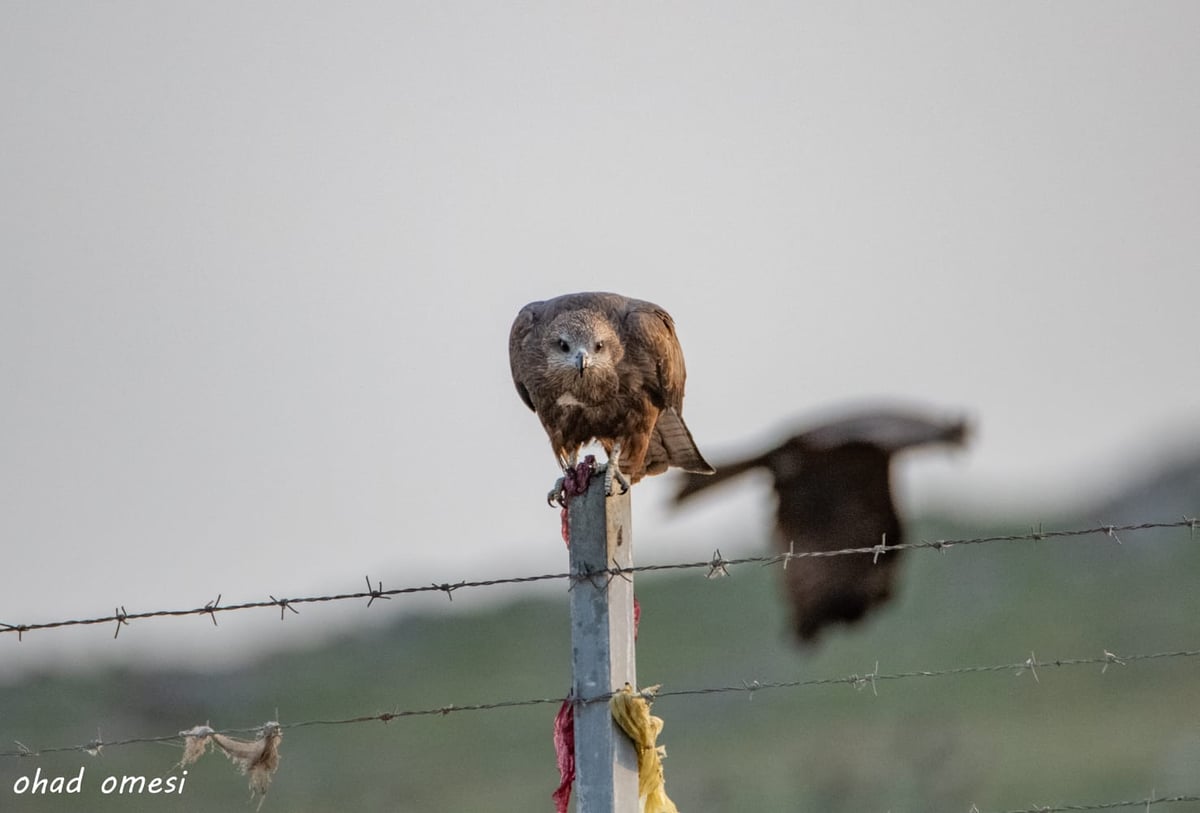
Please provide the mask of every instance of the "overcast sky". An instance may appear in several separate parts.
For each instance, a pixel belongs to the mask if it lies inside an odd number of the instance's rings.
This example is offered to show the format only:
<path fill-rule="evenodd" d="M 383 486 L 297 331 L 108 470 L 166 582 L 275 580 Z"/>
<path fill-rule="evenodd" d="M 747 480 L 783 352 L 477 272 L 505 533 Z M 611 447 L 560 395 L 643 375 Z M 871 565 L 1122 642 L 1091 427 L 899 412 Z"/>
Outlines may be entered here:
<path fill-rule="evenodd" d="M 609 289 L 658 302 L 674 314 L 690 370 L 685 414 L 702 450 L 714 460 L 838 402 L 894 397 L 973 417 L 978 428 L 970 451 L 908 465 L 902 495 L 909 506 L 991 506 L 1020 528 L 1035 520 L 1024 499 L 1048 511 L 1146 470 L 1162 453 L 1200 438 L 1197 301 L 1200 284 L 1200 4 L 1190 2 L 774 3 L 51 2 L 0 4 L 0 537 L 0 621 L 14 623 L 132 611 L 357 589 L 366 573 L 390 587 L 564 569 L 557 515 L 541 499 L 557 472 L 542 429 L 513 392 L 505 347 L 510 322 L 523 303 L 575 290 Z M 113 644 L 107 628 L 0 638 L 0 664 L 12 668 L 96 646 L 119 659 L 174 646 L 204 660 L 261 630 L 311 641 L 340 611 L 312 607 L 294 624 L 236 618 L 139 622 Z M 690 518 L 665 512 L 666 476 L 637 487 L 633 506 L 640 561 L 707 557 L 715 541 L 726 551 L 759 549 L 768 501 L 753 487 Z"/>

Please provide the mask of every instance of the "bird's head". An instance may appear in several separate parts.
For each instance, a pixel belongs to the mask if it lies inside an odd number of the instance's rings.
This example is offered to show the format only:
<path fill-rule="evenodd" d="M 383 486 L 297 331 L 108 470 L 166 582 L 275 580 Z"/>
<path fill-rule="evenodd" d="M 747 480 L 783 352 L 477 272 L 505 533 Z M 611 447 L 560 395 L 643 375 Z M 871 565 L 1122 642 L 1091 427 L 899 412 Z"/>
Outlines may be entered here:
<path fill-rule="evenodd" d="M 552 321 L 545 333 L 545 349 L 549 368 L 561 375 L 568 372 L 578 377 L 602 375 L 615 371 L 616 365 L 624 353 L 622 345 L 614 327 L 602 314 L 592 311 L 573 311 L 561 314 Z"/>

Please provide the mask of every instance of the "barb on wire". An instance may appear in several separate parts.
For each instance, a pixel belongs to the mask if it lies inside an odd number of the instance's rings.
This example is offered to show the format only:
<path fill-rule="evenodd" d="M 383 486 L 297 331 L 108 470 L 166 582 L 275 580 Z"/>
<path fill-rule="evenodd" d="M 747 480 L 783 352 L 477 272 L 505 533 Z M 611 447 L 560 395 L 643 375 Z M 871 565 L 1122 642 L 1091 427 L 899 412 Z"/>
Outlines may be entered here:
<path fill-rule="evenodd" d="M 101 753 L 104 743 L 100 729 L 98 726 L 96 738 L 83 746 L 83 750 L 88 754 L 92 756 L 97 756 Z"/>
<path fill-rule="evenodd" d="M 610 574 L 609 583 L 615 578 L 620 578 L 627 583 L 632 584 L 631 574 L 627 573 L 625 569 L 621 566 L 615 557 L 612 557 L 609 570 Z"/>
<path fill-rule="evenodd" d="M 1155 660 L 1200 657 L 1200 648 L 1118 656 L 1107 650 L 1100 656 L 1080 658 L 1064 658 L 978 666 L 970 666 L 880 674 L 877 661 L 872 673 L 786 681 L 746 680 L 737 685 L 676 689 L 655 688 L 654 699 L 734 693 L 745 693 L 751 700 L 756 692 L 774 689 L 846 685 L 860 690 L 869 685 L 876 696 L 880 682 L 925 678 L 952 677 L 975 674 L 1012 672 L 1034 666 L 1044 669 L 1099 665 L 1105 668 L 1114 662 L 1124 665 Z M 488 711 L 546 704 L 561 705 L 567 698 L 555 696 L 474 704 L 450 704 L 432 708 L 393 711 L 335 719 L 313 720 L 280 724 L 280 730 L 325 726 L 335 726 L 374 722 L 387 722 L 408 717 L 445 716 L 452 713 Z M 87 744 L 33 749 L 16 741 L 17 750 L 0 752 L 0 757 L 31 757 L 60 752 L 89 752 L 131 744 L 179 741 L 186 732 L 170 735 L 104 741 L 98 737 Z M 615 693 L 609 692 L 586 698 L 571 698 L 577 704 L 607 703 Z M 214 733 L 237 735 L 256 732 L 261 727 L 223 729 Z"/>
<path fill-rule="evenodd" d="M 1023 663 L 1016 673 L 1019 677 L 1027 669 L 1031 672 L 1035 683 L 1040 683 L 1040 679 L 1037 672 L 1037 662 L 1036 655 L 1031 651 L 1030 657 Z M 1106 667 L 1108 662 L 1106 657 L 1105 665 Z"/>
<path fill-rule="evenodd" d="M 722 556 L 719 548 L 717 548 L 714 553 L 709 563 L 709 571 L 705 574 L 707 579 L 722 578 L 730 575 L 726 565 L 726 561 Z"/>
<path fill-rule="evenodd" d="M 16 632 L 18 637 L 18 642 L 23 641 L 23 634 L 28 630 L 28 626 L 23 624 L 19 625 L 11 625 L 1 622 L 0 623 L 0 632 Z"/>
<path fill-rule="evenodd" d="M 382 581 L 380 579 L 378 588 L 372 588 L 369 576 L 365 576 L 367 587 L 370 597 L 366 606 L 370 607 L 376 599 L 380 599 L 391 600 L 391 596 L 383 594 Z"/>
<path fill-rule="evenodd" d="M 874 547 L 873 552 L 872 564 L 877 564 L 880 556 L 888 552 L 887 541 L 887 536 L 886 532 L 882 534 L 880 543 Z"/>
<path fill-rule="evenodd" d="M 271 595 L 270 596 L 272 604 L 279 606 L 280 610 L 280 621 L 284 620 L 286 610 L 290 610 L 295 614 L 299 614 L 299 610 L 292 606 L 294 602 L 291 600 L 286 598 L 278 599 Z"/>
<path fill-rule="evenodd" d="M 453 601 L 453 592 L 467 585 L 466 581 L 453 584 L 449 583 L 433 584 L 430 588 L 443 592 L 447 595 L 448 600 Z"/>
<path fill-rule="evenodd" d="M 705 560 L 667 564 L 653 564 L 610 569 L 588 573 L 557 573 L 468 581 L 432 583 L 419 586 L 383 590 L 381 580 L 377 588 L 372 588 L 368 577 L 366 591 L 294 598 L 274 598 L 220 606 L 221 596 L 200 606 L 185 609 L 127 612 L 123 606 L 116 608 L 112 615 L 36 623 L 15 624 L 0 622 L 0 634 L 16 632 L 19 642 L 27 632 L 70 627 L 117 623 L 117 636 L 121 626 L 138 619 L 208 615 L 215 625 L 217 613 L 279 607 L 281 621 L 287 611 L 299 614 L 297 605 L 367 599 L 369 606 L 374 600 L 432 592 L 444 592 L 451 601 L 456 590 L 566 580 L 575 583 L 585 580 L 597 585 L 596 577 L 607 574 L 608 580 L 638 573 L 699 569 L 710 575 L 727 575 L 729 567 L 745 564 L 780 565 L 786 568 L 792 560 L 853 555 L 870 555 L 877 560 L 880 554 L 903 550 L 935 550 L 943 552 L 952 547 L 1099 536 L 1115 538 L 1116 534 L 1154 529 L 1188 528 L 1193 537 L 1200 526 L 1200 519 L 1185 517 L 1174 522 L 1151 522 L 1122 526 L 1104 525 L 1087 529 L 1044 531 L 1039 527 L 1025 534 L 1002 535 L 948 540 L 921 541 L 884 546 L 880 544 L 829 551 L 795 551 L 793 546 L 783 553 L 727 559 L 717 554 Z"/>

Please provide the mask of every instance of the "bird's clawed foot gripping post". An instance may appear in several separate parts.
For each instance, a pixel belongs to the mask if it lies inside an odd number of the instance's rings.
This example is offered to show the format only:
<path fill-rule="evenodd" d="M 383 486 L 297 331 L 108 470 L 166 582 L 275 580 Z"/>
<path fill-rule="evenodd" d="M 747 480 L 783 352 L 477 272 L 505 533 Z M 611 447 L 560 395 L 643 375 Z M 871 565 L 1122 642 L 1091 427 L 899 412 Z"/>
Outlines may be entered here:
<path fill-rule="evenodd" d="M 547 503 L 553 508 L 556 504 L 562 508 L 566 508 L 566 502 L 570 492 L 574 490 L 577 477 L 577 470 L 578 452 L 567 455 L 559 454 L 558 459 L 563 471 L 563 476 L 559 477 L 547 495 Z"/>
<path fill-rule="evenodd" d="M 566 494 L 565 489 L 566 479 L 566 475 L 558 478 L 552 488 L 547 495 L 547 502 L 550 507 L 554 507 L 556 504 L 561 507 L 566 507 Z"/>
<path fill-rule="evenodd" d="M 621 485 L 621 494 L 628 492 L 630 485 L 629 481 L 619 468 L 620 444 L 615 444 L 607 462 L 595 468 L 597 473 L 603 472 L 604 476 L 605 495 L 609 497 L 614 496 L 613 485 L 614 480 Z"/>
<path fill-rule="evenodd" d="M 604 477 L 605 495 L 609 497 L 614 496 L 613 484 L 614 480 L 621 486 L 620 494 L 625 494 L 630 489 L 630 483 L 614 462 L 610 460 L 609 462 L 599 465 L 596 470 L 597 474 L 603 473 Z"/>
<path fill-rule="evenodd" d="M 606 497 L 614 496 L 613 485 L 614 481 L 621 486 L 620 495 L 629 491 L 630 484 L 626 476 L 619 470 L 618 463 L 619 449 L 614 449 L 614 453 L 606 463 L 596 464 L 594 455 L 587 455 L 583 461 L 576 462 L 576 458 L 566 460 L 563 464 L 563 476 L 559 477 L 547 495 L 547 502 L 552 507 L 557 506 L 565 508 L 569 497 L 581 494 L 587 490 L 590 479 L 594 476 L 603 475 Z"/>

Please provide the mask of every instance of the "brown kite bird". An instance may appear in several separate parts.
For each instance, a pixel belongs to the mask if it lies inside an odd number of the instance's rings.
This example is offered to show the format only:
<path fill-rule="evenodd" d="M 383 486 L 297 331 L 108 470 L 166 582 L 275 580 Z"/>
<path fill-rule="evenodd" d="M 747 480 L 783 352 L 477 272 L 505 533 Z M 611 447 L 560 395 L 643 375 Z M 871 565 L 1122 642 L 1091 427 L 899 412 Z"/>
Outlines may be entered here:
<path fill-rule="evenodd" d="M 614 293 L 572 293 L 522 307 L 510 331 L 509 350 L 513 381 L 523 402 L 539 416 L 563 472 L 575 467 L 581 448 L 594 441 L 601 444 L 609 458 L 604 468 L 606 494 L 612 495 L 614 479 L 624 490 L 647 475 L 662 473 L 671 465 L 700 475 L 714 472 L 701 455 L 682 416 L 686 370 L 672 317 L 658 305 Z M 563 502 L 561 477 L 548 496 L 550 502 Z"/>
<path fill-rule="evenodd" d="M 872 409 L 854 413 L 793 436 L 775 448 L 754 457 L 722 464 L 718 476 L 706 479 L 687 477 L 675 499 L 682 502 L 701 490 L 761 466 L 772 474 L 778 499 L 775 538 L 780 551 L 798 553 L 884 546 L 885 556 L 872 553 L 791 559 L 784 571 L 785 588 L 790 599 L 795 633 L 802 642 L 812 642 L 824 627 L 835 622 L 854 622 L 891 597 L 898 552 L 885 550 L 902 542 L 902 529 L 891 491 L 890 464 L 893 454 L 913 447 L 934 444 L 963 444 L 967 429 L 963 419 L 948 420 L 896 409 Z"/>

